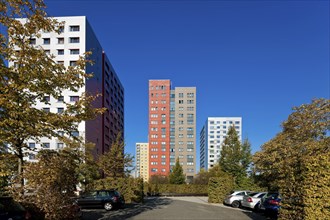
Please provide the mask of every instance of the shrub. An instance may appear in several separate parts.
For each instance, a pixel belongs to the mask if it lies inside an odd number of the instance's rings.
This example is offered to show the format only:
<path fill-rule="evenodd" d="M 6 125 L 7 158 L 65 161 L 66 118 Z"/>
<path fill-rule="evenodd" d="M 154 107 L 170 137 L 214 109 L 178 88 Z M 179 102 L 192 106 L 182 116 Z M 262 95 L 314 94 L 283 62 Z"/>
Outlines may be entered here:
<path fill-rule="evenodd" d="M 143 179 L 139 178 L 137 179 L 132 177 L 122 178 L 115 178 L 109 177 L 107 178 L 106 178 L 94 181 L 92 185 L 89 186 L 89 189 L 93 189 L 97 190 L 102 189 L 112 189 L 112 188 L 116 189 L 124 196 L 125 200 L 126 203 L 137 202 L 143 202 L 144 193 L 143 192 Z"/>
<path fill-rule="evenodd" d="M 222 203 L 225 197 L 234 187 L 234 181 L 233 177 L 228 174 L 223 173 L 225 174 L 221 177 L 212 177 L 209 179 L 208 190 L 208 202 L 211 203 Z"/>

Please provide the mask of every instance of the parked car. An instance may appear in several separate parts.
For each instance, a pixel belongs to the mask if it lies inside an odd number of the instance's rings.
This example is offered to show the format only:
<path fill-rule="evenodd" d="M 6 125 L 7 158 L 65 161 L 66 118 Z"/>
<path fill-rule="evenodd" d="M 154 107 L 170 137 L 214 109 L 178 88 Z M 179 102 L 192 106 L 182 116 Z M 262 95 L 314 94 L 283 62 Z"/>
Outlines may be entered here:
<path fill-rule="evenodd" d="M 260 200 L 257 204 L 259 208 L 259 210 L 264 211 L 265 211 L 265 207 L 264 205 L 266 200 L 271 197 L 278 197 L 279 195 L 279 193 L 277 192 L 267 192 Z"/>
<path fill-rule="evenodd" d="M 225 199 L 223 203 L 226 205 L 229 205 L 235 208 L 237 208 L 241 206 L 241 201 L 243 200 L 243 196 L 247 195 L 252 192 L 250 191 L 246 191 L 242 190 L 244 191 L 232 191 Z"/>
<path fill-rule="evenodd" d="M 266 216 L 277 216 L 279 212 L 280 206 L 281 198 L 279 193 L 274 193 L 272 194 L 266 198 L 265 199 L 262 204 L 263 208 L 264 208 L 264 212 Z"/>
<path fill-rule="evenodd" d="M 4 219 L 19 220 L 23 220 L 32 219 L 32 217 L 30 213 L 18 202 L 16 201 L 11 197 L 0 197 L 0 219 Z"/>
<path fill-rule="evenodd" d="M 267 194 L 267 192 L 254 192 L 247 195 L 243 196 L 243 200 L 241 202 L 242 207 L 253 209 L 257 211 L 259 210 L 259 206 L 258 202 L 260 201 L 263 196 Z"/>
<path fill-rule="evenodd" d="M 96 208 L 103 207 L 105 210 L 109 211 L 113 209 L 114 208 L 123 208 L 125 204 L 125 201 L 123 196 L 117 190 L 111 189 L 109 190 L 99 190 L 91 191 L 87 193 L 83 194 L 83 195 L 76 199 L 76 203 L 82 208 Z"/>

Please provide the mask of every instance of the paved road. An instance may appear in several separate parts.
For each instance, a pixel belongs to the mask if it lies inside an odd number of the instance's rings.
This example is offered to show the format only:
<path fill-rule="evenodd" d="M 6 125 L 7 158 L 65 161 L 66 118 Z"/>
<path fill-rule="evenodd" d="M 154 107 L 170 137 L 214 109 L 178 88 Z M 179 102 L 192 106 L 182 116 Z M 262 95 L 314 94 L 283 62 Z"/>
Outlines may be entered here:
<path fill-rule="evenodd" d="M 114 220 L 166 220 L 252 220 L 265 220 L 266 218 L 250 211 L 240 209 L 236 209 L 224 206 L 221 204 L 211 204 L 207 203 L 207 197 L 162 197 L 158 198 L 146 198 L 144 204 L 127 204 L 126 208 L 107 212 L 102 209 L 83 210 L 83 220 L 97 220 L 95 219 L 105 220 L 109 219 Z"/>

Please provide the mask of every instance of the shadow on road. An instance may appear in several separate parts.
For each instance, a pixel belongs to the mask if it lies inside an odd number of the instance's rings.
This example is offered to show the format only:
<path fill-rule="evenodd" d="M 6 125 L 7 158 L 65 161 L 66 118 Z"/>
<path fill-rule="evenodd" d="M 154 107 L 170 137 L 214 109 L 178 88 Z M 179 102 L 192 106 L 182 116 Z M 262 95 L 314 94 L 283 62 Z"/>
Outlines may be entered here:
<path fill-rule="evenodd" d="M 145 198 L 145 202 L 143 203 L 126 204 L 124 209 L 113 210 L 111 211 L 106 211 L 102 209 L 83 209 L 83 215 L 81 219 L 84 220 L 94 220 L 99 219 L 106 220 L 104 219 L 118 220 L 122 220 L 130 218 L 139 214 L 146 211 L 154 209 L 160 209 L 172 203 L 171 199 L 164 198 L 150 197 L 149 198 Z"/>

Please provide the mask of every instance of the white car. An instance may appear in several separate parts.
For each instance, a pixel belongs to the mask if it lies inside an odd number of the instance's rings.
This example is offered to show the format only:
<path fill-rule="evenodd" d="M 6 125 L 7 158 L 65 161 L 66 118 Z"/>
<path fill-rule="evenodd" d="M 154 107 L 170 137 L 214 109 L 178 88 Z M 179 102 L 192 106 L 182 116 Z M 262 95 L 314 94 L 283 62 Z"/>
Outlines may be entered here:
<path fill-rule="evenodd" d="M 235 208 L 237 208 L 241 206 L 241 201 L 243 200 L 243 196 L 247 195 L 252 192 L 251 191 L 247 191 L 244 190 L 240 191 L 232 191 L 230 195 L 229 195 L 225 198 L 224 203 L 225 205 L 229 205 Z"/>
<path fill-rule="evenodd" d="M 262 197 L 268 193 L 266 192 L 253 192 L 243 197 L 243 200 L 241 202 L 242 207 L 244 207 L 257 210 L 259 209 L 258 204 Z"/>

